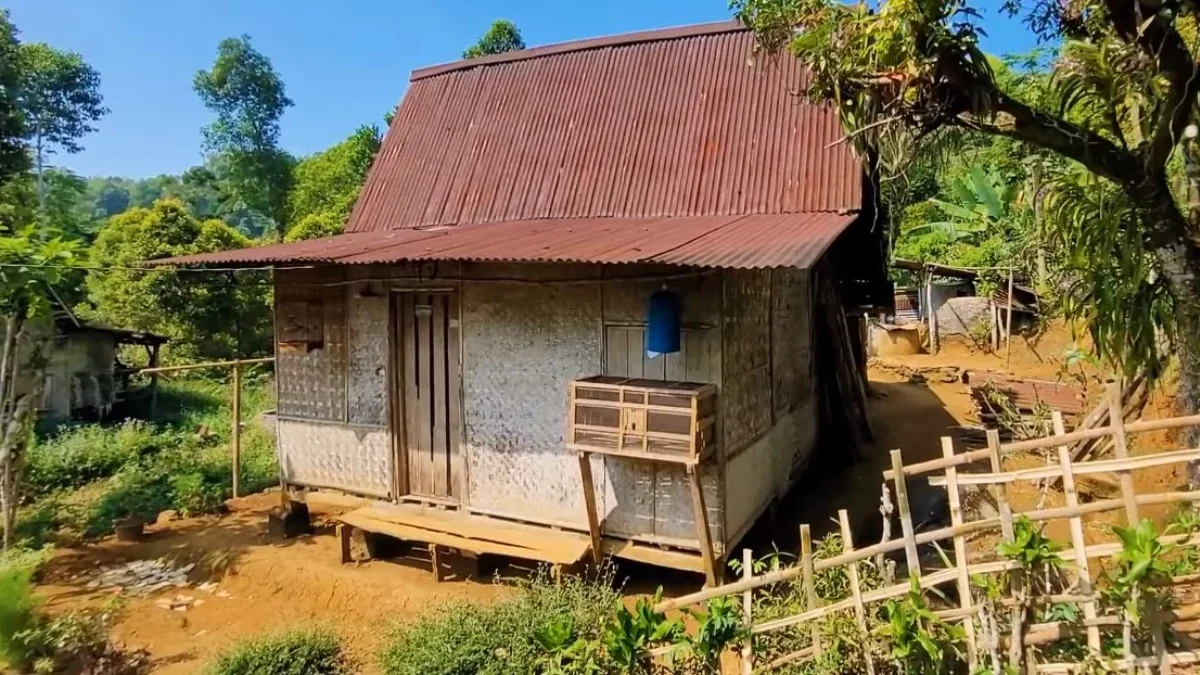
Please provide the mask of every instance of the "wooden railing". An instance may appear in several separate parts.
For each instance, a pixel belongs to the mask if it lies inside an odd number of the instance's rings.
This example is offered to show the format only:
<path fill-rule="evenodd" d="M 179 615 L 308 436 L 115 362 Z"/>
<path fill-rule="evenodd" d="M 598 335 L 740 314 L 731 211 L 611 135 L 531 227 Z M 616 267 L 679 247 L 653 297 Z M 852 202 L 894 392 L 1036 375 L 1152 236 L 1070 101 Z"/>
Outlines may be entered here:
<path fill-rule="evenodd" d="M 1132 471 L 1200 462 L 1200 449 L 1154 451 L 1128 455 L 1127 436 L 1150 431 L 1200 426 L 1200 415 L 1124 423 L 1120 386 L 1110 385 L 1104 404 L 1108 409 L 1109 426 L 1065 432 L 1061 414 L 1053 413 L 1053 436 L 1001 444 L 997 431 L 988 431 L 986 449 L 956 453 L 952 438 L 942 438 L 942 457 L 905 466 L 897 449 L 891 452 L 892 467 L 884 473 L 883 502 L 889 504 L 893 490 L 901 535 L 890 539 L 888 526 L 881 542 L 856 548 L 846 510 L 838 511 L 843 552 L 821 559 L 815 555 L 809 526 L 800 526 L 801 548 L 797 564 L 754 574 L 749 553 L 744 551 L 741 580 L 658 603 L 656 611 L 666 612 L 696 605 L 718 597 L 742 595 L 743 617 L 752 637 L 789 630 L 811 633 L 811 645 L 787 654 L 757 654 L 753 637 L 740 649 L 743 673 L 766 672 L 821 656 L 822 649 L 819 620 L 838 612 L 852 612 L 859 629 L 869 641 L 868 621 L 875 603 L 908 595 L 912 583 L 908 579 L 865 590 L 859 577 L 859 563 L 901 555 L 909 573 L 923 591 L 942 585 L 955 586 L 957 602 L 942 601 L 934 614 L 944 621 L 962 624 L 966 658 L 973 666 L 997 646 L 994 638 L 984 646 L 976 628 L 983 607 L 972 596 L 972 578 L 1020 569 L 1019 563 L 987 551 L 968 551 L 968 536 L 994 532 L 1005 542 L 1014 539 L 1014 520 L 1022 516 L 1035 524 L 1065 519 L 1071 536 L 1059 553 L 1072 579 L 1068 592 L 1018 600 L 1011 594 L 998 602 L 1009 609 L 1023 601 L 1038 604 L 1066 603 L 1082 610 L 1080 620 L 1030 623 L 1018 635 L 1022 646 L 1041 645 L 1077 635 L 1085 636 L 1090 652 L 1100 654 L 1102 632 L 1121 631 L 1127 617 L 1117 614 L 1101 614 L 1100 596 L 1094 587 L 1090 561 L 1114 557 L 1122 547 L 1113 540 L 1089 544 L 1085 538 L 1085 516 L 1120 511 L 1128 524 L 1138 524 L 1142 507 L 1165 504 L 1200 503 L 1200 491 L 1137 492 Z M 1180 607 L 1153 617 L 1153 654 L 1136 655 L 1128 648 L 1117 664 L 1124 670 L 1152 666 L 1159 672 L 1168 672 L 1173 664 L 1200 663 L 1200 649 L 1169 649 L 1163 636 L 1171 623 L 1200 618 L 1200 605 Z M 920 476 L 947 491 L 950 525 L 917 533 L 915 529 L 905 479 Z M 755 592 L 791 581 L 805 611 L 765 621 L 756 621 L 753 616 Z M 1030 482 L 1061 487 L 1065 506 L 1015 510 L 1009 501 L 1009 485 Z M 1110 472 L 1118 477 L 1121 497 L 1080 503 L 1076 477 Z M 850 588 L 849 596 L 823 605 L 814 590 L 814 579 L 822 570 L 844 569 Z M 995 500 L 998 516 L 969 519 L 963 507 L 963 487 L 987 490 Z M 1112 458 L 1079 461 L 1071 456 L 1070 444 L 1106 436 L 1112 437 Z M 944 541 L 954 557 L 944 556 L 949 566 L 939 569 L 922 569 L 920 546 Z M 1004 460 L 1021 452 L 1053 449 L 1043 467 L 1003 470 Z M 1182 547 L 1200 547 L 1199 533 L 1160 535 L 1159 542 Z M 1020 664 L 1028 672 L 1069 672 L 1080 669 L 1079 663 Z M 875 672 L 871 650 L 863 650 L 863 672 Z M 1169 584 L 1200 583 L 1200 574 L 1175 577 Z M 969 472 L 970 465 L 987 462 L 987 471 Z"/>

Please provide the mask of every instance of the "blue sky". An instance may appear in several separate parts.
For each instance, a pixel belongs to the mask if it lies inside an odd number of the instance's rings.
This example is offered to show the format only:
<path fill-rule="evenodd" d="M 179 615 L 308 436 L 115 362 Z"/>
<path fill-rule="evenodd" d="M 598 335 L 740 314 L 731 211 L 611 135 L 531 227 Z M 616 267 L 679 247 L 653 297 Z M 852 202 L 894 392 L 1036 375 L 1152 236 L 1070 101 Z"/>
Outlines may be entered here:
<path fill-rule="evenodd" d="M 726 19 L 729 15 L 726 0 L 613 0 L 579 3 L 568 0 L 459 0 L 454 3 L 381 0 L 0 0 L 0 5 L 9 9 L 24 41 L 41 42 L 76 51 L 100 71 L 106 104 L 113 111 L 100 123 L 98 132 L 84 139 L 85 151 L 55 160 L 82 175 L 117 175 L 137 177 L 180 172 L 200 161 L 200 129 L 210 118 L 190 87 L 193 73 L 212 64 L 217 43 L 224 37 L 248 33 L 257 48 L 271 58 L 295 103 L 282 120 L 284 148 L 298 155 L 314 152 L 341 140 L 361 124 L 378 122 L 402 97 L 410 70 L 421 66 L 454 60 L 498 17 L 515 21 L 530 46 L 600 35 Z M 996 53 L 1023 51 L 1035 45 L 1031 36 L 1018 24 L 991 14 L 985 24 L 990 35 L 984 47 Z M 985 13 L 993 0 L 985 0 Z"/>

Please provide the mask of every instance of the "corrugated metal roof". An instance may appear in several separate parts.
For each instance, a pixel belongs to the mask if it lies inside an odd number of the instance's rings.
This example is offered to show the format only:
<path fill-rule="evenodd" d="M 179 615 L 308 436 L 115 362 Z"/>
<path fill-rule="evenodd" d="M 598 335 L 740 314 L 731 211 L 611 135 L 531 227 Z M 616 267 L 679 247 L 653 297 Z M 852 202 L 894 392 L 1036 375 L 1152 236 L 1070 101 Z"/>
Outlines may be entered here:
<path fill-rule="evenodd" d="M 860 208 L 862 198 L 862 168 L 846 143 L 836 113 L 798 97 L 808 75 L 794 58 L 751 57 L 755 40 L 750 32 L 728 22 L 565 43 L 416 71 L 346 228 L 348 232 L 400 229 L 433 225 L 558 218 L 641 218 L 821 212 Z"/>
<path fill-rule="evenodd" d="M 260 265 L 286 263 L 360 264 L 434 260 L 518 262 L 651 263 L 726 268 L 810 267 L 855 218 L 855 214 L 809 213 L 661 218 L 581 218 L 524 220 L 446 227 L 350 233 L 326 238 L 153 261 L 181 265 Z"/>

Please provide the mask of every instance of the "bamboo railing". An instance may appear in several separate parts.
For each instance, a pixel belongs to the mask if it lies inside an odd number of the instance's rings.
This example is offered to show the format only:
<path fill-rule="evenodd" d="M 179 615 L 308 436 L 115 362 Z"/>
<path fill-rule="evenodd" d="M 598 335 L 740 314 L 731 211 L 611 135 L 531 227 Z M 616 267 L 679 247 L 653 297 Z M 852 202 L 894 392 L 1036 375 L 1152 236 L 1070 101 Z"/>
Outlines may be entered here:
<path fill-rule="evenodd" d="M 1037 523 L 1067 521 L 1071 538 L 1059 553 L 1071 583 L 1068 591 L 1054 595 L 1027 597 L 1014 588 L 996 603 L 1015 618 L 1021 604 L 1072 604 L 1082 610 L 1079 620 L 1028 624 L 1008 639 L 1009 656 L 1026 672 L 1076 672 L 1083 667 L 1078 663 L 1036 663 L 1025 654 L 1027 648 L 1077 636 L 1085 639 L 1090 652 L 1100 654 L 1102 633 L 1125 630 L 1124 641 L 1129 645 L 1129 625 L 1123 615 L 1101 614 L 1100 594 L 1093 588 L 1093 561 L 1113 558 L 1122 548 L 1116 540 L 1088 543 L 1085 537 L 1085 516 L 1120 511 L 1126 524 L 1137 525 L 1143 506 L 1200 503 L 1200 491 L 1137 492 L 1132 472 L 1200 461 L 1200 449 L 1164 450 L 1129 456 L 1126 437 L 1143 432 L 1200 426 L 1200 415 L 1124 423 L 1120 385 L 1110 385 L 1106 397 L 1109 425 L 1066 432 L 1060 413 L 1053 413 L 1053 436 L 1002 444 L 996 431 L 987 433 L 987 449 L 958 453 L 951 438 L 943 438 L 941 458 L 904 466 L 898 449 L 891 452 L 892 467 L 884 473 L 884 503 L 892 490 L 902 535 L 891 539 L 886 526 L 883 542 L 857 548 L 845 509 L 838 513 L 843 552 L 823 559 L 815 557 L 809 526 L 800 526 L 801 550 L 797 564 L 753 575 L 746 551 L 741 580 L 658 603 L 654 609 L 662 613 L 697 605 L 722 596 L 741 595 L 749 638 L 739 649 L 743 673 L 764 673 L 821 656 L 822 647 L 818 621 L 834 613 L 849 612 L 863 634 L 868 634 L 868 617 L 876 603 L 908 595 L 912 583 L 907 579 L 872 589 L 862 589 L 858 564 L 889 555 L 902 558 L 909 573 L 923 591 L 940 586 L 953 586 L 958 599 L 942 602 L 934 613 L 943 621 L 962 623 L 966 659 L 975 667 L 988 652 L 976 631 L 984 608 L 973 599 L 972 579 L 979 575 L 995 575 L 1020 569 L 1018 562 L 993 555 L 991 560 L 969 555 L 967 536 L 991 533 L 1011 542 L 1017 517 Z M 1167 674 L 1173 665 L 1200 663 L 1200 649 L 1169 649 L 1164 636 L 1172 623 L 1200 619 L 1200 603 L 1149 616 L 1154 648 L 1144 655 L 1127 646 L 1117 665 L 1127 673 L 1144 668 Z M 950 525 L 928 531 L 915 531 L 905 480 L 920 476 L 947 492 Z M 764 621 L 752 618 L 753 594 L 784 582 L 796 582 L 805 611 Z M 1028 482 L 1061 488 L 1065 506 L 1017 511 L 1009 503 L 1008 486 Z M 785 630 L 811 633 L 811 646 L 783 655 L 757 654 L 753 638 Z M 1121 497 L 1081 503 L 1076 486 L 1077 476 L 1116 473 Z M 814 590 L 814 577 L 822 570 L 844 568 L 850 587 L 848 597 L 822 605 Z M 969 519 L 963 505 L 962 490 L 968 486 L 989 491 L 996 501 L 998 516 Z M 1080 441 L 1108 436 L 1113 457 L 1082 461 L 1072 456 L 1071 445 Z M 1052 449 L 1045 466 L 1004 471 L 1004 460 L 1022 452 Z M 923 569 L 919 549 L 932 543 L 953 553 L 944 569 Z M 1200 547 L 1199 533 L 1160 535 L 1160 543 L 1182 547 Z M 870 649 L 863 649 L 863 672 L 876 672 Z M 1178 585 L 1200 583 L 1200 574 L 1172 579 Z M 995 655 L 997 639 L 987 645 Z M 987 463 L 987 471 L 973 465 Z"/>

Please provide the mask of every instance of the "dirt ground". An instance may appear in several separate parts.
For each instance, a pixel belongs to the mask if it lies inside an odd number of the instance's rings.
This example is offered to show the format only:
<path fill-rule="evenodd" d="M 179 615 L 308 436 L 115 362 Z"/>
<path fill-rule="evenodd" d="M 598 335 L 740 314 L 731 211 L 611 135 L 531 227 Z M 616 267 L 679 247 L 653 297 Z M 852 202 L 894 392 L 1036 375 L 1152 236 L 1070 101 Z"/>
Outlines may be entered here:
<path fill-rule="evenodd" d="M 462 599 L 488 602 L 509 592 L 503 584 L 465 580 L 434 583 L 426 567 L 404 562 L 374 561 L 358 565 L 341 565 L 337 541 L 329 528 L 292 540 L 272 540 L 266 536 L 266 510 L 277 504 L 278 495 L 266 494 L 234 501 L 228 515 L 172 521 L 150 527 L 146 541 L 128 544 L 109 539 L 85 548 L 59 551 L 39 588 L 50 612 L 100 601 L 107 595 L 86 587 L 96 567 L 132 560 L 164 557 L 198 565 L 191 575 L 192 582 L 216 581 L 229 598 L 184 591 L 206 601 L 184 613 L 161 609 L 152 598 L 128 600 L 126 614 L 116 628 L 116 637 L 130 646 L 147 648 L 155 659 L 155 673 L 195 673 L 217 652 L 237 639 L 302 623 L 324 624 L 340 633 L 369 673 L 390 626 L 430 611 L 443 601 Z M 887 362 L 870 369 L 872 394 L 869 403 L 876 438 L 866 460 L 850 466 L 836 462 L 814 467 L 785 500 L 786 507 L 762 520 L 745 542 L 761 555 L 775 546 L 788 552 L 796 549 L 797 522 L 811 523 L 817 536 L 834 528 L 838 508 L 850 509 L 858 538 L 867 544 L 877 540 L 881 472 L 889 466 L 888 450 L 900 448 L 906 464 L 941 456 L 940 438 L 957 425 L 972 422 L 973 409 L 964 385 L 931 376 L 916 382 Z M 1073 340 L 1061 330 L 1034 342 L 1014 341 L 1011 370 L 1020 375 L 1054 380 L 1066 376 L 1061 359 Z M 938 355 L 905 357 L 901 365 L 911 368 L 962 367 L 1005 371 L 1005 355 L 979 354 L 962 345 L 949 345 Z M 665 584 L 668 595 L 696 590 L 702 580 L 694 575 L 623 566 L 619 573 L 631 579 L 626 589 L 635 594 Z M 1182 479 L 1171 471 L 1137 478 L 1152 483 L 1157 491 L 1173 489 Z M 1170 398 L 1159 391 L 1146 417 L 1170 416 Z M 933 489 L 917 485 L 910 488 L 916 519 Z M 1023 492 L 1014 487 L 1014 507 L 1036 501 L 1040 492 L 1031 486 Z M 1173 442 L 1171 438 L 1158 435 L 1133 444 L 1131 451 Z M 1089 536 L 1100 537 L 1108 529 L 1098 524 L 1089 528 Z M 1056 506 L 1062 497 L 1051 493 L 1046 505 Z M 839 448 L 824 448 L 826 456 L 838 456 Z M 1066 538 L 1065 523 L 1061 532 L 1052 529 L 1051 536 Z M 1019 461 L 1037 463 L 1045 460 L 1030 456 Z"/>

